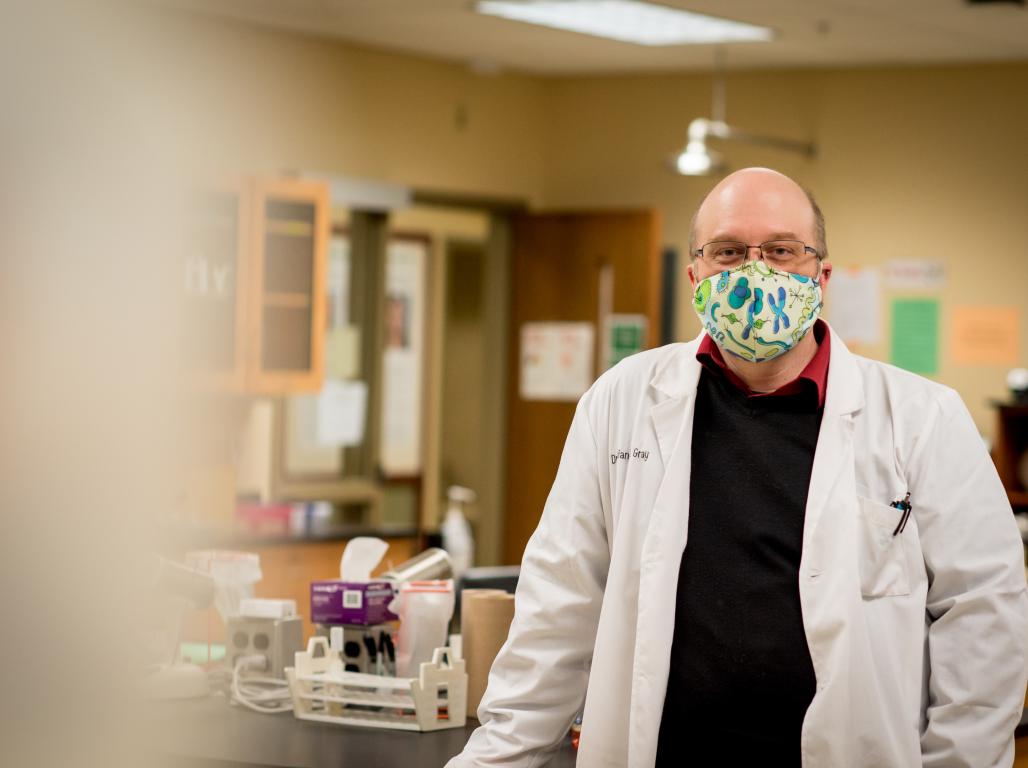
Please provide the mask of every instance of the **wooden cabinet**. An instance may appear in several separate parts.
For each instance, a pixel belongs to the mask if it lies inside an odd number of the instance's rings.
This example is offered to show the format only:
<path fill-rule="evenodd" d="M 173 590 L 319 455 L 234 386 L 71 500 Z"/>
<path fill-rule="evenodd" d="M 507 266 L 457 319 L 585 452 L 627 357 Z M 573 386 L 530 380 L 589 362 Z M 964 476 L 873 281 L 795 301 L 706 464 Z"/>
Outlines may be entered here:
<path fill-rule="evenodd" d="M 993 458 L 999 475 L 1007 491 L 1010 502 L 1015 512 L 1028 512 L 1028 489 L 1023 480 L 1022 469 L 1023 463 L 1028 461 L 1028 404 L 1005 404 L 997 402 L 998 426 L 993 452 Z"/>
<path fill-rule="evenodd" d="M 244 392 L 255 394 L 285 394 L 319 390 L 323 377 L 323 342 L 325 323 L 325 282 L 330 209 L 327 187 L 321 183 L 295 179 L 255 179 L 194 195 L 188 206 L 185 231 L 182 355 L 183 367 L 191 385 L 203 391 Z"/>
<path fill-rule="evenodd" d="M 321 183 L 296 180 L 256 181 L 253 194 L 252 303 L 249 364 L 247 378 L 249 391 L 272 394 L 319 390 L 323 377 L 323 344 L 325 324 L 325 278 L 329 224 L 329 202 L 327 188 Z"/>

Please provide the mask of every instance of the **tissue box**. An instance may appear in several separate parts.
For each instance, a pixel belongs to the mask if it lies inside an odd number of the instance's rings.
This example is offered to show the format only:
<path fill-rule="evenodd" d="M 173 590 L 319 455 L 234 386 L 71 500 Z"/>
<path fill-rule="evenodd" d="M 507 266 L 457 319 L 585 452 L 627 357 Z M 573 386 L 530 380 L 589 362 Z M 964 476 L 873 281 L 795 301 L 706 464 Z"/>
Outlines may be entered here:
<path fill-rule="evenodd" d="M 387 607 L 394 596 L 394 583 L 389 581 L 352 582 L 337 580 L 321 580 L 312 582 L 310 588 L 311 622 L 317 624 L 331 624 L 374 625 L 399 619 Z"/>

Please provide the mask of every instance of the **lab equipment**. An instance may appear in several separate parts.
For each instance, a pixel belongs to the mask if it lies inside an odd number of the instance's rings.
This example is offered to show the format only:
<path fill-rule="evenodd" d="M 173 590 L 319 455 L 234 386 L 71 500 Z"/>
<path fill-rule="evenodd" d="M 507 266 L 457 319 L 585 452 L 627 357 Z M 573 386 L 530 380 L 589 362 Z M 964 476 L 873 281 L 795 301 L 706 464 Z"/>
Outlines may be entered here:
<path fill-rule="evenodd" d="M 452 562 L 450 556 L 444 549 L 436 548 L 428 548 L 419 554 L 396 567 L 381 574 L 382 579 L 399 583 L 413 581 L 439 579 L 448 579 L 454 576 Z"/>
<path fill-rule="evenodd" d="M 396 654 L 392 636 L 393 625 L 364 626 L 358 625 L 327 626 L 319 625 L 316 636 L 328 636 L 333 653 L 338 653 L 343 663 L 344 671 L 390 676 L 396 674 Z"/>
<path fill-rule="evenodd" d="M 224 621 L 237 614 L 242 600 L 253 597 L 255 585 L 262 577 L 258 553 L 253 553 L 225 550 L 199 550 L 186 553 L 186 565 L 213 578 L 216 588 L 214 603 L 219 614 Z"/>
<path fill-rule="evenodd" d="M 441 529 L 444 550 L 448 552 L 451 558 L 454 578 L 458 578 L 474 564 L 474 542 L 471 528 L 464 511 L 465 505 L 472 503 L 478 498 L 474 491 L 465 487 L 454 485 L 448 488 L 448 507 Z"/>
<path fill-rule="evenodd" d="M 232 673 L 231 688 L 232 701 L 260 713 L 277 713 L 291 710 L 292 704 L 284 669 L 292 664 L 296 653 L 303 649 L 303 621 L 296 613 L 295 600 L 249 599 L 241 602 L 238 614 L 227 621 L 229 655 Z"/>
<path fill-rule="evenodd" d="M 469 716 L 475 716 L 488 682 L 488 675 L 496 656 L 507 638 L 514 615 L 515 596 L 499 589 L 464 589 L 461 594 L 461 630 L 462 648 L 469 680 L 467 703 Z"/>
<path fill-rule="evenodd" d="M 389 608 L 400 617 L 400 622 L 397 647 L 397 676 L 406 677 L 416 674 L 421 664 L 430 660 L 435 650 L 446 643 L 448 626 L 454 610 L 453 580 L 436 580 L 404 582 Z"/>
<path fill-rule="evenodd" d="M 292 664 L 294 654 L 303 649 L 303 622 L 296 612 L 295 600 L 244 600 L 241 605 L 239 615 L 230 618 L 227 624 L 228 651 L 227 655 L 233 668 L 241 657 L 254 655 L 262 657 L 263 661 L 252 664 L 273 677 L 284 679 L 284 668 Z"/>
<path fill-rule="evenodd" d="M 437 648 L 429 661 L 421 664 L 414 677 L 384 677 L 345 671 L 339 655 L 331 653 L 326 637 L 312 637 L 306 650 L 296 654 L 294 666 L 286 669 L 293 701 L 293 710 L 295 718 L 331 723 L 417 731 L 429 731 L 463 727 L 465 723 L 467 680 L 463 661 L 448 647 Z"/>
<path fill-rule="evenodd" d="M 513 594 L 516 590 L 520 573 L 520 565 L 508 566 L 474 567 L 465 572 L 455 584 L 457 592 L 457 598 L 454 621 L 457 627 L 461 627 L 461 614 L 462 602 L 460 596 L 465 589 L 497 589 Z"/>
<path fill-rule="evenodd" d="M 158 699 L 205 697 L 210 691 L 206 673 L 199 666 L 181 660 L 178 655 L 182 617 L 186 610 L 201 610 L 209 606 L 215 595 L 215 584 L 209 576 L 164 558 L 158 558 L 153 590 L 156 594 L 153 606 L 156 611 L 147 649 L 149 657 L 155 660 L 155 664 L 141 680 L 141 689 L 145 697 Z"/>

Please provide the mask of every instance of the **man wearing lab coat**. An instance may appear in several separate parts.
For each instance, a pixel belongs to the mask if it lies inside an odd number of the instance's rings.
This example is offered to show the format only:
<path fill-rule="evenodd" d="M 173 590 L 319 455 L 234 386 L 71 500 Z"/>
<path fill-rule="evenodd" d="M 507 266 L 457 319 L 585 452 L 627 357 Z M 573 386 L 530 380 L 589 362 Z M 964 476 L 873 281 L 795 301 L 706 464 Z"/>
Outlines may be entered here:
<path fill-rule="evenodd" d="M 479 711 L 481 726 L 449 767 L 543 765 L 577 713 L 585 708 L 578 763 L 587 768 L 752 764 L 869 768 L 873 766 L 1009 766 L 1025 691 L 1026 596 L 1021 543 L 1004 490 L 964 404 L 952 389 L 851 353 L 819 316 L 829 277 L 823 219 L 812 198 L 790 179 L 769 169 L 747 169 L 728 176 L 704 200 L 694 222 L 688 273 L 703 331 L 697 339 L 634 355 L 604 374 L 580 400 L 541 520 L 525 551 L 511 632 L 494 665 Z"/>

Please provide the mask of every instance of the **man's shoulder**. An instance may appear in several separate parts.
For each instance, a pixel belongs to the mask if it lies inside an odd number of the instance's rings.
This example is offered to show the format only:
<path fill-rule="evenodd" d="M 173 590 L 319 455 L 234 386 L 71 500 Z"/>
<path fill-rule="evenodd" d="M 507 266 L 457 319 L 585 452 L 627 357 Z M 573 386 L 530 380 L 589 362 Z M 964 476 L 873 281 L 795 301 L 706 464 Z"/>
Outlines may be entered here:
<path fill-rule="evenodd" d="M 885 402 L 897 410 L 896 415 L 904 413 L 918 417 L 940 407 L 964 406 L 960 396 L 953 388 L 885 362 L 865 357 L 851 353 L 863 381 L 866 397 L 872 402 Z"/>
<path fill-rule="evenodd" d="M 592 388 L 599 393 L 611 393 L 628 389 L 644 391 L 650 383 L 667 369 L 695 357 L 698 341 L 694 340 L 689 342 L 676 342 L 640 352 L 624 358 L 601 375 Z"/>

